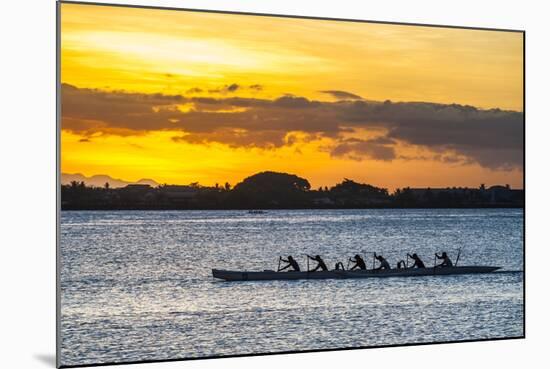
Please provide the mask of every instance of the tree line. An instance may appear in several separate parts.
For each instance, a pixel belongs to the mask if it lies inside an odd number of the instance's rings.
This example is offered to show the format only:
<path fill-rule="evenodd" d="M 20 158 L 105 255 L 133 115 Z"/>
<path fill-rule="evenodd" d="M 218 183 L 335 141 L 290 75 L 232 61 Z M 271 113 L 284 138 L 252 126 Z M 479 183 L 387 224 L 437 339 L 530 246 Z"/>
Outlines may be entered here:
<path fill-rule="evenodd" d="M 144 185 L 130 185 L 120 188 L 110 188 L 107 182 L 104 187 L 87 186 L 84 182 L 74 182 L 61 186 L 61 210 L 171 210 L 200 209 L 292 209 L 359 208 L 460 208 L 487 207 L 524 207 L 524 190 L 513 190 L 506 186 L 496 186 L 486 189 L 483 185 L 478 188 L 417 189 L 401 188 L 390 194 L 387 189 L 346 179 L 331 187 L 320 187 L 313 190 L 308 180 L 292 174 L 272 172 L 263 172 L 248 177 L 233 187 L 228 183 L 212 186 L 203 186 L 198 183 L 192 183 L 186 186 L 172 185 L 162 185 L 155 187 Z"/>

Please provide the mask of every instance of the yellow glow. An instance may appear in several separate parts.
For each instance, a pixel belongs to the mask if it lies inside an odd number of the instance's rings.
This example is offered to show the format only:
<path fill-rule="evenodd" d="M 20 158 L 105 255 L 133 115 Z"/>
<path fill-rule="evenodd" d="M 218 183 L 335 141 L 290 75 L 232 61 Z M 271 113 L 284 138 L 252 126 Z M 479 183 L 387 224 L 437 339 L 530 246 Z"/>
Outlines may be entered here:
<path fill-rule="evenodd" d="M 389 162 L 368 160 L 360 161 L 334 158 L 319 148 L 330 143 L 330 138 L 306 142 L 300 139 L 300 133 L 291 133 L 299 138 L 295 145 L 273 150 L 234 148 L 214 143 L 207 146 L 189 144 L 181 141 L 174 143 L 172 137 L 181 136 L 180 132 L 163 131 L 151 133 L 144 136 L 100 136 L 91 138 L 89 142 L 80 142 L 81 136 L 62 131 L 62 173 L 81 173 L 87 176 L 103 173 L 130 181 L 137 181 L 144 178 L 151 178 L 160 183 L 174 183 L 185 184 L 196 182 L 206 185 L 229 182 L 233 185 L 250 175 L 265 170 L 293 173 L 307 178 L 315 189 L 319 186 L 331 186 L 347 177 L 356 180 L 394 189 L 406 185 L 413 187 L 446 187 L 451 183 L 460 186 L 478 187 L 480 178 L 487 183 L 507 183 L 517 188 L 522 188 L 521 171 L 507 172 L 487 171 L 475 165 L 465 166 L 458 168 L 434 161 L 414 160 L 405 161 L 401 160 Z M 410 148 L 402 148 L 402 152 L 409 155 L 424 154 L 421 150 Z"/>
<path fill-rule="evenodd" d="M 523 110 L 523 35 L 518 33 L 279 18 L 68 4 L 62 4 L 61 23 L 61 81 L 80 87 L 137 92 L 219 97 L 224 96 L 253 97 L 271 99 L 289 93 L 311 99 L 332 100 L 323 90 L 347 91 L 371 100 L 418 101 L 467 104 L 478 107 Z M 233 184 L 258 171 L 271 170 L 293 173 L 309 178 L 313 186 L 332 185 L 346 177 L 390 188 L 405 186 L 478 186 L 481 181 L 488 183 L 507 183 L 522 188 L 523 177 L 520 171 L 493 171 L 473 165 L 454 166 L 432 160 L 359 161 L 332 157 L 323 147 L 332 143 L 329 138 L 311 141 L 301 140 L 292 145 L 274 149 L 233 148 L 220 144 L 191 144 L 171 139 L 182 135 L 182 131 L 154 131 L 139 135 L 99 135 L 84 143 L 81 136 L 62 131 L 62 171 L 67 173 L 104 174 L 131 181 L 149 177 L 160 183 L 188 183 L 197 181 L 208 185 L 227 181 Z M 259 89 L 243 88 L 233 94 L 222 89 L 234 83 L 244 86 L 261 85 Z M 419 148 L 399 146 L 400 154 L 418 154 Z M 193 103 L 173 107 L 183 112 L 193 111 Z M 217 111 L 231 113 L 241 108 Z M 195 88 L 202 92 L 187 92 Z M 364 137 L 374 132 L 362 132 Z"/>
<path fill-rule="evenodd" d="M 374 100 L 421 101 L 468 104 L 480 107 L 522 110 L 523 92 L 522 35 L 518 33 L 328 21 L 308 20 L 187 12 L 62 4 L 62 81 L 82 87 L 104 87 L 146 92 L 182 93 L 193 87 L 213 88 L 232 83 L 265 85 L 267 89 L 262 93 L 270 97 L 288 93 L 314 98 L 327 98 L 317 91 L 335 89 L 349 91 Z"/>

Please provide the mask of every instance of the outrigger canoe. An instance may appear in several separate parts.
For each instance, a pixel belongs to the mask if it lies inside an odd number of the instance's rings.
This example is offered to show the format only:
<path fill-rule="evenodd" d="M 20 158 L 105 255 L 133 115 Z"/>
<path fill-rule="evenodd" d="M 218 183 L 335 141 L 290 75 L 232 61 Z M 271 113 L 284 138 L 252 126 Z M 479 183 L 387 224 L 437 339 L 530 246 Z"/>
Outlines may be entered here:
<path fill-rule="evenodd" d="M 407 277 L 425 276 L 436 275 L 455 275 L 474 274 L 491 273 L 501 268 L 500 267 L 490 266 L 454 266 L 452 267 L 441 267 L 380 270 L 359 270 L 353 271 L 339 270 L 310 272 L 304 271 L 298 272 L 294 271 L 286 272 L 277 272 L 272 270 L 256 271 L 236 271 L 212 269 L 212 274 L 214 278 L 222 279 L 226 281 L 248 281 L 271 280 L 289 280 L 312 279 L 338 279 L 361 278 Z"/>

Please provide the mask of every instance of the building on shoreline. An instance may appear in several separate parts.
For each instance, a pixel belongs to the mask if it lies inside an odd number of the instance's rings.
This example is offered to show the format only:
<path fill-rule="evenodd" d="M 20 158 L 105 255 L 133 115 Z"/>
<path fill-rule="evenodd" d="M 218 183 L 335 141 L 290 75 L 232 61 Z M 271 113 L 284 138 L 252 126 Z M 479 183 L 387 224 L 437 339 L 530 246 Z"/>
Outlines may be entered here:
<path fill-rule="evenodd" d="M 424 206 L 436 203 L 446 203 L 456 201 L 464 205 L 493 206 L 503 206 L 510 205 L 516 207 L 523 206 L 524 200 L 524 190 L 520 189 L 511 189 L 509 185 L 495 185 L 487 188 L 482 183 L 479 188 L 454 187 L 442 188 L 407 188 L 402 190 L 402 192 L 408 192 L 416 204 Z"/>

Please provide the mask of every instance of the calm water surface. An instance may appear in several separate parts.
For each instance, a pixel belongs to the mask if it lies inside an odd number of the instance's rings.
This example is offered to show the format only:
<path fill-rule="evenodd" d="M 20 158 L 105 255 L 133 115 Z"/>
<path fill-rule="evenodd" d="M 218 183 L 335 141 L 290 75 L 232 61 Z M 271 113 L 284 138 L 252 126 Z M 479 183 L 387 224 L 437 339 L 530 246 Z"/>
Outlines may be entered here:
<path fill-rule="evenodd" d="M 435 251 L 449 251 L 454 261 L 458 247 L 463 247 L 460 264 L 485 264 L 501 266 L 510 271 L 523 269 L 523 213 L 522 209 L 413 210 L 328 210 L 272 211 L 262 215 L 252 215 L 242 211 L 62 211 L 61 230 L 62 348 L 61 359 L 62 365 L 182 358 L 425 342 L 522 336 L 523 332 L 523 282 L 521 272 L 486 275 L 348 280 L 236 282 L 216 281 L 211 276 L 211 268 L 246 270 L 276 269 L 279 255 L 293 255 L 305 266 L 304 253 L 323 255 L 329 266 L 358 252 L 366 254 L 375 251 L 386 256 L 393 266 L 409 252 L 416 252 L 431 266 Z"/>

